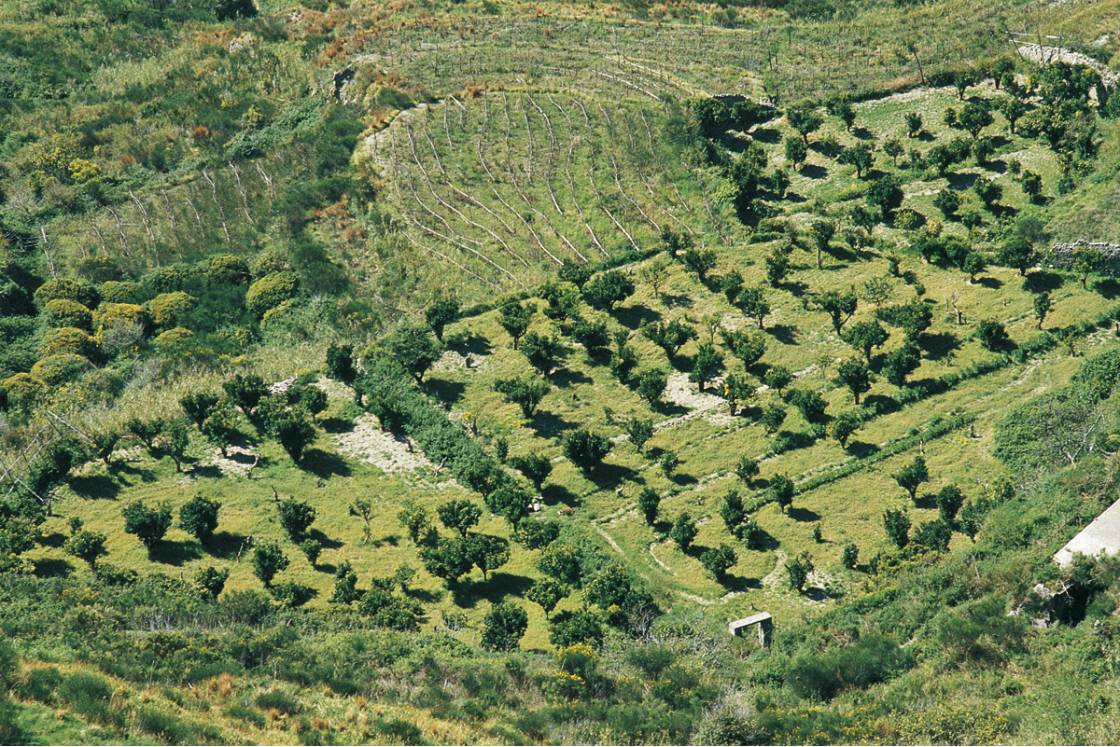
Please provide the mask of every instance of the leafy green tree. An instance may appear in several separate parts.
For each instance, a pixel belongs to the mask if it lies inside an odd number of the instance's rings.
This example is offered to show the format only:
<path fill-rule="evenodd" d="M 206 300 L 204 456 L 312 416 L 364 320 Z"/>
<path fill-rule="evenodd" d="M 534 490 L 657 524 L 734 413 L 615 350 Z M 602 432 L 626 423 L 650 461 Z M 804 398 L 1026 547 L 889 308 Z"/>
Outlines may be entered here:
<path fill-rule="evenodd" d="M 925 522 L 917 527 L 913 535 L 912 540 L 914 545 L 931 550 L 943 552 L 948 550 L 951 534 L 951 526 L 940 518 Z"/>
<path fill-rule="evenodd" d="M 579 264 L 569 261 L 565 261 L 559 270 L 558 275 L 561 280 L 571 283 L 581 289 L 594 274 L 592 268 L 586 264 Z"/>
<path fill-rule="evenodd" d="M 802 592 L 807 582 L 810 575 L 814 571 L 814 566 L 810 556 L 806 551 L 796 557 L 787 559 L 785 566 L 787 573 L 791 590 Z"/>
<path fill-rule="evenodd" d="M 837 383 L 846 387 L 852 392 L 856 404 L 859 405 L 861 395 L 869 390 L 871 385 L 871 374 L 865 362 L 855 358 L 850 358 L 840 363 L 837 372 Z"/>
<path fill-rule="evenodd" d="M 851 103 L 845 100 L 833 100 L 826 106 L 828 113 L 839 118 L 844 124 L 846 131 L 851 131 L 855 121 L 856 113 Z"/>
<path fill-rule="evenodd" d="M 700 343 L 694 359 L 693 367 L 689 375 L 690 380 L 697 383 L 699 391 L 703 392 L 707 381 L 719 375 L 723 368 L 723 357 L 711 342 Z"/>
<path fill-rule="evenodd" d="M 792 374 L 788 369 L 783 366 L 771 366 L 767 371 L 764 377 L 764 382 L 766 386 L 781 395 L 782 391 L 792 382 L 793 378 Z"/>
<path fill-rule="evenodd" d="M 304 554 L 311 566 L 315 569 L 319 557 L 323 549 L 321 542 L 316 539 L 311 538 L 307 538 L 298 543 L 298 547 Z"/>
<path fill-rule="evenodd" d="M 503 484 L 486 494 L 485 502 L 490 511 L 505 518 L 514 526 L 518 526 L 529 513 L 531 501 L 531 496 L 525 491 L 513 484 Z"/>
<path fill-rule="evenodd" d="M 904 116 L 905 123 L 907 131 L 907 136 L 912 139 L 916 137 L 921 133 L 923 126 L 923 120 L 920 114 L 913 112 L 907 112 Z"/>
<path fill-rule="evenodd" d="M 315 440 L 316 434 L 314 427 L 300 413 L 292 411 L 286 411 L 277 421 L 274 426 L 276 437 L 282 447 L 295 464 L 299 464 L 307 447 Z"/>
<path fill-rule="evenodd" d="M 211 409 L 205 419 L 199 426 L 200 431 L 207 441 L 218 448 L 223 458 L 227 457 L 229 445 L 240 436 L 236 413 L 228 403 L 222 402 Z"/>
<path fill-rule="evenodd" d="M 101 460 L 107 470 L 113 470 L 112 456 L 121 438 L 121 434 L 116 431 L 102 431 L 92 435 L 92 450 L 95 457 Z"/>
<path fill-rule="evenodd" d="M 937 193 L 933 200 L 933 204 L 944 216 L 948 220 L 956 220 L 960 204 L 960 200 L 956 192 L 948 188 L 944 188 Z"/>
<path fill-rule="evenodd" d="M 525 476 L 539 493 L 544 482 L 552 472 L 552 462 L 546 455 L 536 453 L 511 458 L 510 464 Z"/>
<path fill-rule="evenodd" d="M 601 320 L 576 319 L 571 326 L 570 334 L 573 339 L 584 347 L 589 356 L 593 356 L 609 345 L 610 339 L 607 325 Z"/>
<path fill-rule="evenodd" d="M 584 298 L 592 307 L 610 312 L 618 304 L 634 293 L 635 288 L 632 280 L 620 271 L 612 270 L 598 275 L 588 282 L 583 289 Z"/>
<path fill-rule="evenodd" d="M 1052 302 L 1049 293 L 1043 292 L 1034 296 L 1033 305 L 1034 314 L 1037 320 L 1037 328 L 1041 330 L 1045 318 L 1052 308 Z"/>
<path fill-rule="evenodd" d="M 1003 193 L 1002 187 L 997 183 L 991 180 L 983 178 L 979 178 L 973 183 L 972 188 L 974 192 L 988 211 L 993 211 Z"/>
<path fill-rule="evenodd" d="M 968 132 L 974 141 L 982 130 L 993 122 L 993 118 L 987 104 L 974 100 L 966 103 L 962 108 L 957 118 L 960 128 Z"/>
<path fill-rule="evenodd" d="M 701 554 L 700 560 L 705 569 L 718 581 L 724 581 L 727 571 L 737 563 L 737 556 L 733 549 L 722 542 L 718 547 L 709 549 Z"/>
<path fill-rule="evenodd" d="M 338 604 L 350 604 L 357 600 L 361 597 L 361 593 L 357 588 L 358 578 L 349 561 L 343 561 L 336 566 L 334 588 L 330 602 Z"/>
<path fill-rule="evenodd" d="M 825 420 L 827 403 L 819 393 L 808 389 L 796 389 L 789 392 L 788 401 L 796 407 L 807 422 L 818 423 Z"/>
<path fill-rule="evenodd" d="M 67 554 L 82 560 L 93 570 L 99 557 L 108 553 L 105 545 L 107 538 L 105 534 L 83 530 L 73 534 L 65 543 L 65 550 Z"/>
<path fill-rule="evenodd" d="M 1073 258 L 1073 268 L 1078 273 L 1080 283 L 1083 289 L 1087 286 L 1087 281 L 1089 276 L 1094 273 L 1101 272 L 1105 266 L 1101 254 L 1092 248 L 1085 246 L 1079 246 L 1074 249 Z"/>
<path fill-rule="evenodd" d="M 870 145 L 866 143 L 860 143 L 843 149 L 837 159 L 839 163 L 853 166 L 856 170 L 857 178 L 863 178 L 871 169 L 873 165 L 873 153 Z"/>
<path fill-rule="evenodd" d="M 195 537 L 204 544 L 210 540 L 218 523 L 218 516 L 221 506 L 219 502 L 201 495 L 196 495 L 179 509 L 179 527 Z"/>
<path fill-rule="evenodd" d="M 266 588 L 270 588 L 276 575 L 288 567 L 289 561 L 278 544 L 274 542 L 265 542 L 255 547 L 252 559 L 254 573 Z"/>
<path fill-rule="evenodd" d="M 809 135 L 819 129 L 823 122 L 821 115 L 810 105 L 801 105 L 790 108 L 787 112 L 787 121 L 791 127 L 801 135 L 803 141 L 807 144 Z"/>
<path fill-rule="evenodd" d="M 170 527 L 172 522 L 171 507 L 166 503 L 159 503 L 156 508 L 149 507 L 141 501 L 136 501 L 123 509 L 122 514 L 125 520 L 124 529 L 126 533 L 134 535 L 143 543 L 149 552 L 157 547 Z"/>
<path fill-rule="evenodd" d="M 524 417 L 533 418 L 543 397 L 550 391 L 551 387 L 547 381 L 536 377 L 528 377 L 519 379 L 500 379 L 493 384 L 493 389 L 504 396 L 507 400 L 519 406 Z"/>
<path fill-rule="evenodd" d="M 952 82 L 957 91 L 958 98 L 963 101 L 968 87 L 977 85 L 980 81 L 980 77 L 977 71 L 972 69 L 964 69 L 956 71 L 952 75 Z"/>
<path fill-rule="evenodd" d="M 437 515 L 440 521 L 446 528 L 458 532 L 460 537 L 466 537 L 469 530 L 478 524 L 482 514 L 481 508 L 470 500 L 462 499 L 455 499 L 441 504 L 437 509 Z"/>
<path fill-rule="evenodd" d="M 499 309 L 499 323 L 511 338 L 513 349 L 518 349 L 520 339 L 527 330 L 532 320 L 534 313 L 533 307 L 524 305 L 514 300 L 508 300 Z"/>
<path fill-rule="evenodd" d="M 689 341 L 697 337 L 695 329 L 681 319 L 675 319 L 665 323 L 652 323 L 644 324 L 641 328 L 641 332 L 644 336 L 663 350 L 669 358 L 674 357 L 680 348 Z"/>
<path fill-rule="evenodd" d="M 564 454 L 579 468 L 586 471 L 598 466 L 610 451 L 612 443 L 605 437 L 585 429 L 577 429 L 566 434 L 563 440 Z"/>
<path fill-rule="evenodd" d="M 730 415 L 735 416 L 738 412 L 739 407 L 753 396 L 756 390 L 755 386 L 751 383 L 745 375 L 733 372 L 725 377 L 721 389 L 721 394 L 727 402 Z"/>
<path fill-rule="evenodd" d="M 750 334 L 742 330 L 725 330 L 721 334 L 723 344 L 730 350 L 733 355 L 741 361 L 745 369 L 749 369 L 760 361 L 766 350 L 767 343 L 765 337 L 760 334 Z"/>
<path fill-rule="evenodd" d="M 912 501 L 917 499 L 917 491 L 921 485 L 929 479 L 929 472 L 923 456 L 915 456 L 912 461 L 903 467 L 894 477 L 896 483 L 907 492 Z"/>
<path fill-rule="evenodd" d="M 452 323 L 458 316 L 461 304 L 455 299 L 448 296 L 443 296 L 430 303 L 425 310 L 425 319 L 429 327 L 437 339 L 442 342 L 444 330 L 447 324 Z"/>
<path fill-rule="evenodd" d="M 634 416 L 624 420 L 622 424 L 625 432 L 631 442 L 639 453 L 643 450 L 645 444 L 651 439 L 654 434 L 654 425 L 652 419 Z"/>
<path fill-rule="evenodd" d="M 767 434 L 772 434 L 777 432 L 785 420 L 787 414 L 785 408 L 776 403 L 771 403 L 764 408 L 760 420 Z"/>
<path fill-rule="evenodd" d="M 665 451 L 661 456 L 658 462 L 665 476 L 671 478 L 673 474 L 680 465 L 680 458 L 672 451 Z"/>
<path fill-rule="evenodd" d="M 180 405 L 186 415 L 199 429 L 220 399 L 218 395 L 211 392 L 193 392 L 183 396 L 180 400 Z"/>
<path fill-rule="evenodd" d="M 489 578 L 489 573 L 508 562 L 510 555 L 510 549 L 508 540 L 498 536 L 471 533 L 462 539 L 467 557 L 483 574 L 484 579 Z"/>
<path fill-rule="evenodd" d="M 981 320 L 978 325 L 976 335 L 982 347 L 992 352 L 996 352 L 1007 347 L 1010 343 L 1010 339 L 1003 324 L 995 320 L 987 319 Z"/>
<path fill-rule="evenodd" d="M 431 529 L 431 520 L 426 510 L 414 503 L 408 502 L 397 515 L 399 523 L 406 531 L 413 542 L 419 544 L 428 534 Z"/>
<path fill-rule="evenodd" d="M 290 498 L 281 500 L 277 505 L 278 517 L 281 525 L 287 535 L 292 542 L 297 543 L 303 539 L 316 518 L 316 509 L 305 501 Z"/>
<path fill-rule="evenodd" d="M 720 511 L 720 516 L 729 532 L 736 534 L 739 527 L 747 517 L 747 513 L 744 506 L 742 498 L 737 490 L 733 489 L 726 492 L 721 500 Z"/>
<path fill-rule="evenodd" d="M 186 459 L 186 452 L 189 446 L 189 434 L 184 423 L 180 421 L 173 421 L 165 428 L 163 449 L 167 455 L 171 457 L 175 465 L 176 472 L 181 471 L 183 463 Z"/>
<path fill-rule="evenodd" d="M 788 509 L 792 505 L 795 489 L 793 481 L 787 475 L 777 475 L 770 479 L 768 490 L 770 499 L 777 503 L 779 507 L 784 513 L 788 513 Z"/>
<path fill-rule="evenodd" d="M 886 155 L 892 159 L 892 164 L 896 166 L 898 157 L 905 151 L 902 142 L 897 138 L 891 138 L 883 143 L 883 150 Z"/>
<path fill-rule="evenodd" d="M 683 512 L 677 518 L 670 529 L 669 536 L 683 552 L 688 552 L 697 534 L 698 530 L 694 520 L 691 517 L 688 512 Z"/>
<path fill-rule="evenodd" d="M 453 539 L 439 538 L 434 542 L 420 547 L 420 557 L 423 564 L 428 573 L 442 579 L 449 585 L 454 585 L 465 575 L 469 573 L 474 563 L 469 555 L 464 541 L 457 538 Z"/>
<path fill-rule="evenodd" d="M 970 251 L 965 255 L 961 269 L 969 275 L 969 284 L 975 283 L 976 275 L 985 271 L 986 267 L 986 262 L 983 256 L 977 252 Z"/>
<path fill-rule="evenodd" d="M 371 525 L 374 509 L 371 501 L 365 498 L 357 498 L 352 501 L 348 507 L 348 516 L 359 518 L 363 521 L 363 534 L 361 543 L 367 545 L 372 542 L 372 529 Z"/>
<path fill-rule="evenodd" d="M 358 375 L 354 362 L 352 345 L 341 343 L 331 343 L 328 347 L 326 356 L 327 372 L 328 377 L 349 386 L 353 384 Z"/>
<path fill-rule="evenodd" d="M 842 552 L 842 563 L 845 568 L 854 569 L 858 566 L 859 547 L 853 542 L 849 542 L 844 545 Z"/>
<path fill-rule="evenodd" d="M 800 137 L 788 136 L 784 140 L 784 153 L 786 160 L 792 164 L 794 168 L 799 170 L 801 166 L 807 159 L 809 149 L 806 141 Z"/>
<path fill-rule="evenodd" d="M 561 612 L 551 619 L 549 627 L 549 642 L 556 646 L 561 648 L 583 643 L 595 647 L 601 646 L 604 637 L 603 622 L 600 614 L 595 611 L 586 608 L 577 610 Z"/>
<path fill-rule="evenodd" d="M 790 251 L 788 247 L 777 246 L 769 253 L 765 259 L 765 265 L 767 280 L 771 287 L 776 287 L 780 286 L 787 276 L 790 270 Z"/>
<path fill-rule="evenodd" d="M 1037 204 L 1042 201 L 1041 197 L 1043 186 L 1042 179 L 1038 174 L 1031 171 L 1024 171 L 1020 179 L 1020 185 L 1024 193 L 1032 204 Z"/>
<path fill-rule="evenodd" d="M 770 305 L 766 298 L 765 289 L 761 287 L 744 288 L 739 294 L 737 299 L 738 307 L 747 317 L 755 319 L 760 330 L 764 329 L 764 320 L 771 310 Z"/>
<path fill-rule="evenodd" d="M 195 585 L 202 596 L 211 600 L 218 599 L 224 588 L 230 572 L 226 569 L 209 566 L 195 573 Z"/>
<path fill-rule="evenodd" d="M 970 540 L 974 541 L 983 524 L 983 509 L 977 501 L 971 501 L 962 508 L 959 515 L 959 519 L 957 523 L 960 530 L 969 536 Z"/>
<path fill-rule="evenodd" d="M 861 421 L 858 415 L 854 412 L 849 410 L 840 413 L 832 420 L 830 427 L 832 436 L 835 438 L 842 448 L 846 448 L 848 440 L 861 426 Z"/>
<path fill-rule="evenodd" d="M 398 329 L 385 340 L 384 344 L 387 354 L 405 370 L 411 374 L 417 382 L 421 382 L 425 373 L 439 358 L 442 353 L 442 345 L 429 334 L 427 328 L 418 326 L 406 326 Z"/>
<path fill-rule="evenodd" d="M 568 591 L 564 585 L 554 580 L 547 578 L 536 580 L 526 593 L 526 598 L 541 607 L 547 619 L 560 601 L 567 595 Z"/>
<path fill-rule="evenodd" d="M 646 486 L 639 493 L 637 500 L 638 506 L 648 524 L 653 525 L 657 518 L 661 497 L 653 488 Z"/>
<path fill-rule="evenodd" d="M 911 525 L 910 520 L 906 512 L 896 509 L 890 509 L 884 512 L 883 518 L 884 526 L 888 539 L 897 547 L 901 549 L 907 545 L 909 541 L 909 530 Z"/>
<path fill-rule="evenodd" d="M 827 291 L 820 295 L 816 302 L 817 308 L 828 314 L 836 334 L 840 336 L 843 326 L 857 310 L 858 300 L 854 292 L 848 291 Z"/>
<path fill-rule="evenodd" d="M 260 376 L 255 374 L 236 374 L 233 378 L 223 383 L 223 388 L 230 400 L 247 416 L 251 417 L 258 404 L 269 392 L 268 387 Z"/>
<path fill-rule="evenodd" d="M 735 470 L 737 476 L 744 484 L 749 487 L 752 481 L 759 473 L 759 464 L 757 460 L 749 456 L 741 456 L 737 463 Z"/>
<path fill-rule="evenodd" d="M 529 332 L 521 339 L 520 349 L 530 364 L 540 373 L 545 376 L 549 376 L 557 367 L 565 351 L 563 344 L 555 337 L 534 332 Z"/>
<path fill-rule="evenodd" d="M 892 220 L 894 212 L 901 206 L 904 195 L 900 181 L 896 176 L 889 174 L 880 177 L 873 181 L 866 194 L 867 203 L 873 208 L 878 208 L 884 220 L 888 222 Z"/>
<path fill-rule="evenodd" d="M 708 274 L 716 265 L 716 255 L 714 250 L 691 247 L 684 252 L 681 256 L 681 261 L 685 268 L 697 275 L 701 283 L 705 282 Z"/>
<path fill-rule="evenodd" d="M 947 485 L 940 490 L 936 496 L 936 504 L 938 509 L 939 515 L 946 523 L 951 525 L 954 521 L 964 502 L 964 497 L 962 492 L 954 485 Z"/>
<path fill-rule="evenodd" d="M 864 354 L 866 361 L 870 366 L 873 348 L 882 346 L 888 340 L 888 332 L 875 320 L 865 320 L 853 324 L 843 336 L 847 343 Z"/>
<path fill-rule="evenodd" d="M 496 651 L 509 651 L 517 649 L 520 640 L 527 629 L 528 617 L 524 609 L 512 603 L 504 602 L 492 606 L 484 619 L 484 627 L 481 642 L 483 648 Z"/>

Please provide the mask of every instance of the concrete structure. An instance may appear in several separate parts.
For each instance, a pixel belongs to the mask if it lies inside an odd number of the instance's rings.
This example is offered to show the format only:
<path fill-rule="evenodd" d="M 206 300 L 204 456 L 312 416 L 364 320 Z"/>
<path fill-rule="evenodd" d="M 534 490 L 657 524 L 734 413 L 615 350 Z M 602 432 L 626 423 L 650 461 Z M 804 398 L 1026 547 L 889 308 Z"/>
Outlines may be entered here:
<path fill-rule="evenodd" d="M 1120 553 L 1120 500 L 1118 500 L 1096 518 L 1052 557 L 1061 567 L 1068 567 L 1072 562 L 1075 554 L 1094 556 L 1102 554 L 1113 555 Z"/>
<path fill-rule="evenodd" d="M 760 645 L 767 648 L 769 647 L 773 625 L 771 613 L 765 612 L 761 612 L 746 618 L 730 622 L 728 625 L 729 631 L 734 635 L 739 636 L 743 635 L 743 631 L 752 626 L 758 626 L 758 636 Z"/>

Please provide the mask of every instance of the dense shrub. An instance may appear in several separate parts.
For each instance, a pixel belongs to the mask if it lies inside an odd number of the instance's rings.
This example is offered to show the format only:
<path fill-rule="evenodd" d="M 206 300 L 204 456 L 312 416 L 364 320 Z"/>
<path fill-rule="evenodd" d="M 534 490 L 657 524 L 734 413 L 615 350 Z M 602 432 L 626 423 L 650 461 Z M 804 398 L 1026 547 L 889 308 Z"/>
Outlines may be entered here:
<path fill-rule="evenodd" d="M 56 298 L 46 302 L 44 310 L 45 320 L 50 326 L 59 327 L 75 327 L 87 331 L 91 330 L 93 315 L 89 308 L 73 300 L 62 298 Z"/>
<path fill-rule="evenodd" d="M 94 367 L 86 357 L 72 353 L 61 353 L 48 356 L 35 363 L 31 370 L 31 375 L 48 384 L 54 386 L 75 381 Z"/>
<path fill-rule="evenodd" d="M 50 300 L 61 299 L 70 300 L 88 308 L 95 308 L 100 301 L 97 289 L 91 284 L 86 281 L 74 278 L 54 277 L 43 283 L 34 293 L 34 298 L 37 305 L 44 310 Z"/>
<path fill-rule="evenodd" d="M 830 699 L 842 691 L 851 688 L 865 688 L 872 684 L 889 679 L 912 665 L 913 660 L 896 642 L 877 634 L 866 634 L 853 644 L 828 648 L 824 652 L 800 654 L 791 664 L 788 675 L 788 681 L 795 693 L 802 697 Z"/>
<path fill-rule="evenodd" d="M 251 284 L 246 292 L 245 303 L 247 308 L 258 317 L 263 317 L 267 311 L 292 298 L 296 295 L 299 285 L 298 276 L 291 272 L 274 272 L 263 277 Z"/>

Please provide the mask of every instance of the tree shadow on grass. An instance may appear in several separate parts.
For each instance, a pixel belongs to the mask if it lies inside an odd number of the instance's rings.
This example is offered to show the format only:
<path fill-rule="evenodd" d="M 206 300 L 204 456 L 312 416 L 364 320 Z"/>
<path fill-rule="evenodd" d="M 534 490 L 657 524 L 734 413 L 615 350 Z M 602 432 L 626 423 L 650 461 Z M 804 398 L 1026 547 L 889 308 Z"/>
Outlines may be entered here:
<path fill-rule="evenodd" d="M 671 401 L 664 400 L 660 400 L 652 406 L 657 413 L 668 416 L 677 416 L 686 414 L 689 412 L 688 408 Z"/>
<path fill-rule="evenodd" d="M 661 314 L 655 310 L 643 304 L 632 304 L 632 305 L 616 309 L 612 314 L 619 323 L 628 328 L 633 330 L 638 328 L 644 323 L 657 321 L 661 319 Z"/>
<path fill-rule="evenodd" d="M 399 534 L 392 534 L 372 540 L 371 546 L 375 548 L 380 548 L 384 546 L 396 547 L 400 545 L 401 537 Z"/>
<path fill-rule="evenodd" d="M 1095 292 L 1107 299 L 1112 300 L 1120 296 L 1120 282 L 1112 278 L 1105 278 L 1093 284 L 1092 287 Z"/>
<path fill-rule="evenodd" d="M 223 473 L 219 467 L 213 464 L 207 465 L 202 465 L 196 464 L 184 473 L 193 478 L 206 478 L 219 479 L 223 477 Z"/>
<path fill-rule="evenodd" d="M 1037 270 L 1027 275 L 1023 282 L 1023 289 L 1031 293 L 1053 292 L 1062 286 L 1063 280 L 1061 276 L 1055 273 L 1043 270 Z"/>
<path fill-rule="evenodd" d="M 238 554 L 246 552 L 251 547 L 250 538 L 245 535 L 224 531 L 214 533 L 204 546 L 205 550 L 213 556 L 224 559 L 237 557 Z"/>
<path fill-rule="evenodd" d="M 986 289 L 997 290 L 1003 286 L 1003 282 L 999 279 L 994 277 L 986 276 L 977 279 L 977 284 L 978 284 Z"/>
<path fill-rule="evenodd" d="M 684 486 L 693 485 L 698 482 L 697 478 L 689 474 L 681 472 L 674 472 L 674 473 L 666 477 L 677 486 Z"/>
<path fill-rule="evenodd" d="M 481 599 L 494 603 L 501 602 L 506 596 L 523 596 L 534 583 L 527 577 L 498 571 L 490 574 L 490 578 L 483 580 L 472 580 L 461 583 L 450 590 L 454 601 L 457 606 L 465 608 L 474 608 Z"/>
<path fill-rule="evenodd" d="M 790 506 L 787 511 L 788 516 L 798 522 L 814 522 L 820 520 L 821 516 L 814 511 L 802 507 Z"/>
<path fill-rule="evenodd" d="M 563 504 L 573 508 L 581 505 L 581 501 L 579 497 L 564 486 L 553 483 L 549 483 L 542 488 L 541 495 L 543 502 L 547 505 Z"/>
<path fill-rule="evenodd" d="M 157 478 L 153 471 L 140 467 L 136 467 L 124 462 L 113 462 L 112 474 L 125 485 L 132 485 L 124 476 L 138 477 L 142 482 L 154 482 Z"/>
<path fill-rule="evenodd" d="M 750 548 L 755 551 L 770 552 L 779 548 L 780 544 L 779 540 L 763 528 L 756 528 L 751 537 Z"/>
<path fill-rule="evenodd" d="M 349 432 L 354 429 L 354 421 L 348 418 L 336 417 L 327 417 L 319 421 L 320 425 L 325 432 L 333 434 L 337 434 Z"/>
<path fill-rule="evenodd" d="M 791 325 L 783 324 L 773 324 L 766 327 L 765 331 L 781 343 L 787 345 L 797 345 L 797 329 Z"/>
<path fill-rule="evenodd" d="M 879 394 L 874 394 L 864 397 L 863 404 L 865 408 L 874 412 L 879 415 L 887 414 L 895 411 L 899 409 L 898 402 L 893 398 L 887 395 Z"/>
<path fill-rule="evenodd" d="M 68 536 L 59 532 L 51 532 L 53 533 L 41 535 L 39 539 L 39 544 L 44 546 L 56 548 L 62 547 L 68 539 Z"/>
<path fill-rule="evenodd" d="M 41 558 L 33 561 L 35 576 L 42 578 L 67 577 L 73 572 L 74 568 L 68 561 L 62 559 L 52 558 Z"/>
<path fill-rule="evenodd" d="M 334 475 L 347 476 L 351 474 L 351 470 L 344 460 L 336 454 L 317 448 L 312 448 L 305 451 L 300 461 L 300 468 L 321 478 L 326 479 Z"/>
<path fill-rule="evenodd" d="M 585 384 L 592 383 L 593 379 L 581 371 L 574 371 L 568 368 L 560 368 L 552 373 L 549 380 L 558 387 L 565 388 L 573 386 L 575 384 Z"/>
<path fill-rule="evenodd" d="M 535 431 L 537 435 L 543 438 L 550 438 L 558 436 L 562 433 L 575 427 L 576 424 L 550 411 L 542 410 L 538 410 L 534 415 L 529 422 L 530 427 Z"/>
<path fill-rule="evenodd" d="M 489 355 L 492 351 L 492 345 L 488 339 L 480 335 L 473 333 L 467 332 L 454 335 L 447 338 L 446 344 L 448 348 L 464 356 L 468 354 L 479 356 Z"/>
<path fill-rule="evenodd" d="M 120 491 L 120 487 L 109 475 L 100 474 L 96 475 L 84 475 L 71 478 L 68 482 L 69 487 L 80 497 L 88 499 L 111 500 L 116 499 Z"/>
<path fill-rule="evenodd" d="M 181 542 L 162 540 L 149 551 L 149 560 L 174 566 L 180 566 L 190 561 L 202 557 L 202 547 L 195 541 Z"/>
<path fill-rule="evenodd" d="M 976 173 L 951 173 L 946 176 L 949 187 L 954 190 L 959 191 L 971 188 L 978 178 Z"/>
<path fill-rule="evenodd" d="M 439 378 L 429 378 L 425 383 L 424 388 L 428 393 L 445 405 L 451 405 L 461 400 L 465 392 L 465 383 Z"/>
<path fill-rule="evenodd" d="M 848 441 L 845 451 L 852 456 L 858 459 L 862 459 L 874 454 L 880 450 L 877 445 L 857 440 Z"/>
<path fill-rule="evenodd" d="M 325 549 L 337 549 L 343 546 L 343 543 L 330 537 L 317 528 L 312 528 L 307 533 L 307 537 L 316 541 Z"/>
<path fill-rule="evenodd" d="M 828 169 L 819 165 L 807 164 L 802 166 L 799 173 L 807 178 L 815 180 L 821 180 L 828 176 Z"/>
<path fill-rule="evenodd" d="M 960 346 L 960 340 L 950 332 L 940 332 L 938 333 L 922 333 L 919 339 L 919 345 L 926 353 L 928 358 L 935 360 L 941 360 L 947 357 Z"/>
<path fill-rule="evenodd" d="M 733 574 L 726 574 L 719 582 L 724 588 L 731 592 L 743 592 L 749 590 L 756 590 L 762 588 L 762 584 L 760 579 L 741 576 Z"/>
<path fill-rule="evenodd" d="M 631 482 L 639 484 L 645 484 L 640 474 L 631 468 L 621 465 L 602 463 L 592 470 L 583 472 L 584 476 L 596 485 L 601 490 L 610 489 L 627 482 Z"/>
<path fill-rule="evenodd" d="M 689 296 L 685 294 L 678 294 L 664 293 L 659 296 L 661 301 L 665 306 L 670 307 L 691 308 L 693 305 L 693 299 Z"/>
<path fill-rule="evenodd" d="M 434 590 L 410 587 L 404 594 L 423 603 L 433 604 L 442 600 L 446 594 L 446 590 L 440 589 Z"/>
<path fill-rule="evenodd" d="M 874 137 L 872 132 L 866 128 L 861 126 L 855 126 L 850 131 L 853 136 L 861 140 L 868 140 Z"/>
<path fill-rule="evenodd" d="M 763 127 L 759 126 L 751 130 L 750 134 L 753 139 L 758 141 L 770 144 L 778 144 L 781 140 L 781 133 L 777 128 L 769 127 Z"/>

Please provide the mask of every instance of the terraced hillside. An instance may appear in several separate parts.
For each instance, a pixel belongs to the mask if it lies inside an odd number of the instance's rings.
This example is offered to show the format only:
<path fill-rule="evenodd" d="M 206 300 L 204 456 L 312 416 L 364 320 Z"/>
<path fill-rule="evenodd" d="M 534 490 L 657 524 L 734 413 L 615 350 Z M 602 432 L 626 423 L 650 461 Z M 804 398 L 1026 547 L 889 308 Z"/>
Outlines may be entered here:
<path fill-rule="evenodd" d="M 1120 103 L 1112 81 L 1120 3 L 799 2 L 756 4 L 200 2 L 158 15 L 126 2 L 0 6 L 3 45 L 0 222 L 0 630 L 0 742 L 835 743 L 1106 742 L 1115 723 L 1117 562 L 1085 559 L 1061 570 L 1049 558 L 1115 497 L 1120 301 L 1114 261 L 1088 244 L 1057 257 L 1057 241 L 1116 241 L 1112 204 Z M 771 647 L 727 634 L 728 622 L 765 610 L 776 623 Z M 1024 28 L 1070 52 L 1041 63 L 1007 41 Z"/>

